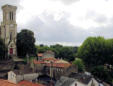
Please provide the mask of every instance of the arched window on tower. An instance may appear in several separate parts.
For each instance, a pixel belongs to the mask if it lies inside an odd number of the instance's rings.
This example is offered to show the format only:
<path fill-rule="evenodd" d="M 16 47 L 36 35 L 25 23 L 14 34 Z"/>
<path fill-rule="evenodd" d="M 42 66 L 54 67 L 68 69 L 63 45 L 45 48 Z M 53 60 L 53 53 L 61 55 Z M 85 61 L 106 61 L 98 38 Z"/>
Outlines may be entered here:
<path fill-rule="evenodd" d="M 13 11 L 12 13 L 12 21 L 13 19 Z"/>
<path fill-rule="evenodd" d="M 9 14 L 10 19 L 11 21 L 11 11 Z"/>
<path fill-rule="evenodd" d="M 10 12 L 9 14 L 10 20 L 13 20 L 13 12 Z"/>

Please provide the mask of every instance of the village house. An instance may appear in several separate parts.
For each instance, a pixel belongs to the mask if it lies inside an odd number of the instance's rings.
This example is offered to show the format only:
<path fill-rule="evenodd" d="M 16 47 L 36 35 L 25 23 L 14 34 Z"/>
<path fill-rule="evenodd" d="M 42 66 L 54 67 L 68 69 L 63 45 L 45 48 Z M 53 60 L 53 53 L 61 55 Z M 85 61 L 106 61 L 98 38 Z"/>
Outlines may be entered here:
<path fill-rule="evenodd" d="M 35 73 L 30 70 L 15 70 L 13 71 L 9 71 L 8 74 L 8 81 L 12 82 L 13 83 L 17 83 L 23 80 L 31 81 L 32 82 L 36 82 L 37 80 L 38 75 L 39 77 L 38 73 Z"/>
<path fill-rule="evenodd" d="M 60 79 L 60 80 L 57 81 L 55 85 L 56 86 L 99 86 L 99 84 L 93 77 L 84 75 L 85 76 L 81 75 L 77 75 L 75 78 L 71 78 L 62 76 Z"/>
<path fill-rule="evenodd" d="M 61 75 L 66 75 L 66 76 L 73 72 L 76 73 L 78 72 L 77 67 L 72 65 L 68 62 L 62 59 L 58 59 L 50 57 L 51 58 L 44 58 L 40 60 L 36 61 L 38 60 L 35 60 L 33 61 L 34 65 L 34 67 L 33 67 L 36 72 L 41 73 L 42 73 L 51 77 L 54 77 L 57 81 L 59 79 Z"/>

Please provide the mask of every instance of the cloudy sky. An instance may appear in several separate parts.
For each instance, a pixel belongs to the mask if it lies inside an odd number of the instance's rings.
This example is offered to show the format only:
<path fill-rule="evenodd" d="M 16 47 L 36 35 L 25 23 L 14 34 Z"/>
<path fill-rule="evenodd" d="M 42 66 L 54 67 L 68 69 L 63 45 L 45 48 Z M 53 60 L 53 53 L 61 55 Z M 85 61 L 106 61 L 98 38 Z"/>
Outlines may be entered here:
<path fill-rule="evenodd" d="M 90 36 L 102 36 L 106 38 L 113 38 L 113 0 L 0 0 L 0 6 L 7 4 L 16 5 L 18 8 L 17 12 L 17 16 L 18 32 L 22 29 L 26 28 L 31 30 L 34 31 L 37 45 L 38 44 L 46 44 L 48 45 L 53 44 L 57 44 L 70 45 L 76 46 L 82 44 L 85 39 Z M 2 21 L 2 11 L 0 8 L 0 21 Z"/>

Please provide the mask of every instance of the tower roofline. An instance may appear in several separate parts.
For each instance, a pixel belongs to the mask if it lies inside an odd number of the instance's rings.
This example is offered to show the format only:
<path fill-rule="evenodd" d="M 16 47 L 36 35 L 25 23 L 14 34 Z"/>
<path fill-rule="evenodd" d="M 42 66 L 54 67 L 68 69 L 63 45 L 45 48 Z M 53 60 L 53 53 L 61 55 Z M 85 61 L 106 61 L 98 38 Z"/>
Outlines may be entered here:
<path fill-rule="evenodd" d="M 16 6 L 5 4 L 7 5 L 3 5 L 2 8 L 2 9 L 7 8 L 12 8 L 17 9 L 17 7 Z"/>

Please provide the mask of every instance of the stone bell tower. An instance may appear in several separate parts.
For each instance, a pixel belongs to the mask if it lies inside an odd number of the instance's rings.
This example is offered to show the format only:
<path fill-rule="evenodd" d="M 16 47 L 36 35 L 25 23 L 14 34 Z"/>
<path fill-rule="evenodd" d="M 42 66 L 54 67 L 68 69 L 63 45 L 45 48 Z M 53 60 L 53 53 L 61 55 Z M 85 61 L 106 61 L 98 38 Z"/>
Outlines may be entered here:
<path fill-rule="evenodd" d="M 16 11 L 17 7 L 16 6 L 8 5 L 4 5 L 3 7 L 2 5 L 3 15 L 3 22 L 1 22 L 1 29 L 0 33 L 2 33 L 0 35 L 4 42 L 8 48 L 8 55 L 15 56 L 17 55 L 16 48 L 16 41 L 17 31 L 16 16 Z"/>

